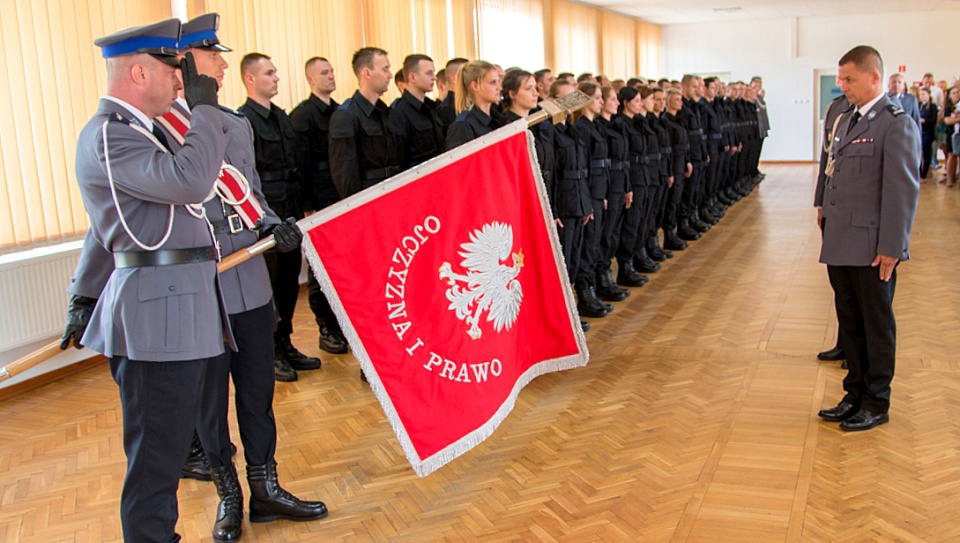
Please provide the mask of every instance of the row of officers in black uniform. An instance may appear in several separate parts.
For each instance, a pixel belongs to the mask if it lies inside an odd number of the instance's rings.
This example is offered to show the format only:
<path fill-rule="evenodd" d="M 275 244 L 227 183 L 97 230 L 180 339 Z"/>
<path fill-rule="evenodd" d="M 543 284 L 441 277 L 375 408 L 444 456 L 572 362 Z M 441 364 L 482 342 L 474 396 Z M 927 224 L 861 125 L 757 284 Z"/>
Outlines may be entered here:
<path fill-rule="evenodd" d="M 566 79 L 553 80 L 548 69 L 532 73 L 516 68 L 506 70 L 481 60 L 452 59 L 443 68 L 447 91 L 442 103 L 428 97 L 437 79 L 435 63 L 427 55 L 407 55 L 401 68 L 406 85 L 402 95 L 389 107 L 380 99 L 394 79 L 387 52 L 373 46 L 356 51 L 352 65 L 360 88 L 342 105 L 330 98 L 336 87 L 330 62 L 318 57 L 306 62 L 306 75 L 313 94 L 293 110 L 288 121 L 292 142 L 282 150 L 273 137 L 262 137 L 256 125 L 258 169 L 272 167 L 259 156 L 286 157 L 286 169 L 298 169 L 306 209 L 319 209 L 538 110 L 540 99 L 558 99 L 578 89 L 594 100 L 560 124 L 541 123 L 530 127 L 571 281 L 576 287 L 580 315 L 593 318 L 604 317 L 614 308 L 606 302 L 624 300 L 630 293 L 625 287 L 641 287 L 666 259 L 716 224 L 729 205 L 749 193 L 762 178 L 757 166 L 765 130 L 754 86 L 689 75 L 683 78 L 680 90 L 656 88 L 636 79 L 617 91 L 584 77 L 578 86 Z M 311 279 L 311 306 L 327 308 L 318 289 Z M 611 269 L 614 258 L 619 264 L 615 281 Z M 329 316 L 327 330 L 339 334 Z M 276 144 L 273 152 L 261 148 Z"/>

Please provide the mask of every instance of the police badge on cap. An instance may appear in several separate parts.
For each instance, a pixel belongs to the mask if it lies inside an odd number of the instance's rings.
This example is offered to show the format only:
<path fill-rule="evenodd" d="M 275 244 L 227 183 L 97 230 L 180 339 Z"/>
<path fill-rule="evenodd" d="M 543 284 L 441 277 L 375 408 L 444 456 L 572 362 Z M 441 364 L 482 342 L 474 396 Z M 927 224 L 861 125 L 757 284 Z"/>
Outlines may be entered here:
<path fill-rule="evenodd" d="M 180 49 L 183 50 L 190 48 L 205 48 L 223 52 L 228 52 L 232 50 L 220 44 L 217 34 L 219 23 L 219 15 L 216 13 L 209 13 L 197 17 L 183 24 L 180 40 Z"/>
<path fill-rule="evenodd" d="M 180 67 L 177 55 L 181 26 L 180 19 L 173 18 L 153 24 L 127 29 L 108 36 L 102 37 L 94 41 L 95 45 L 101 48 L 102 57 L 107 59 L 132 54 L 149 54 L 162 61 L 176 67 Z"/>

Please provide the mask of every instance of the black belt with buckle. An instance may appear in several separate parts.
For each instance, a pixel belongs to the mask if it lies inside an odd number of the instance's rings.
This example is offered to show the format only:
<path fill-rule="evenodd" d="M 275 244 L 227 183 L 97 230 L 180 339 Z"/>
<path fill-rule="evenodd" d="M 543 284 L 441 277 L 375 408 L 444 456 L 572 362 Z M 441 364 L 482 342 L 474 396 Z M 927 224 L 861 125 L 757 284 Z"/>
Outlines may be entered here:
<path fill-rule="evenodd" d="M 609 168 L 613 171 L 619 171 L 629 167 L 629 163 L 625 161 L 619 160 L 608 159 L 609 161 Z"/>
<path fill-rule="evenodd" d="M 643 156 L 643 163 L 646 165 L 659 162 L 661 158 L 661 154 L 657 153 L 648 154 Z"/>
<path fill-rule="evenodd" d="M 212 261 L 218 261 L 217 249 L 213 246 L 195 248 L 146 251 L 117 252 L 113 254 L 116 268 L 128 268 L 150 266 L 161 266 Z"/>
<path fill-rule="evenodd" d="M 574 180 L 578 180 L 586 178 L 588 175 L 588 170 L 584 169 L 578 170 L 566 170 L 562 171 L 561 176 L 563 179 Z"/>
<path fill-rule="evenodd" d="M 228 216 L 222 221 L 211 222 L 215 234 L 236 234 L 245 230 L 245 226 L 240 216 L 236 214 L 233 214 Z"/>

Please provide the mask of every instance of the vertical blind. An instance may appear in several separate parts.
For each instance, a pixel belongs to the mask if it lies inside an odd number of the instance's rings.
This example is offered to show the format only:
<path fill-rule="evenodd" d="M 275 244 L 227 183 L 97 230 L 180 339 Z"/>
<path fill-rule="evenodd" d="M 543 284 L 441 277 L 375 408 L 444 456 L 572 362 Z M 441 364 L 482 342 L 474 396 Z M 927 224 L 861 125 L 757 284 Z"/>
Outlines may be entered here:
<path fill-rule="evenodd" d="M 338 89 L 333 96 L 341 102 L 357 89 L 350 63 L 353 52 L 368 43 L 388 50 L 394 71 L 402 67 L 403 56 L 415 52 L 433 56 L 438 70 L 452 57 L 483 58 L 507 67 L 516 65 L 532 71 L 545 66 L 558 71 L 602 71 L 611 78 L 660 75 L 660 27 L 564 0 L 186 0 L 188 18 L 212 11 L 221 14 L 220 39 L 234 51 L 223 54 L 229 65 L 220 96 L 221 104 L 236 108 L 247 99 L 239 71 L 242 55 L 255 51 L 271 56 L 280 76 L 279 93 L 274 102 L 288 111 L 310 94 L 303 72 L 304 61 L 313 56 L 327 57 L 335 69 Z M 0 0 L 0 42 L 4 46 L 5 71 L 0 91 L 0 175 L 0 248 L 83 233 L 88 224 L 74 174 L 75 139 L 107 88 L 105 64 L 92 40 L 121 29 L 172 17 L 171 0 Z M 397 96 L 393 85 L 387 100 Z"/>
<path fill-rule="evenodd" d="M 0 86 L 0 164 L 0 247 L 55 238 L 84 231 L 88 224 L 74 175 L 75 137 L 97 107 L 99 97 L 106 91 L 106 66 L 92 40 L 118 29 L 171 17 L 170 3 L 165 1 L 93 0 L 0 0 L 0 30 L 5 62 L 3 79 Z"/>

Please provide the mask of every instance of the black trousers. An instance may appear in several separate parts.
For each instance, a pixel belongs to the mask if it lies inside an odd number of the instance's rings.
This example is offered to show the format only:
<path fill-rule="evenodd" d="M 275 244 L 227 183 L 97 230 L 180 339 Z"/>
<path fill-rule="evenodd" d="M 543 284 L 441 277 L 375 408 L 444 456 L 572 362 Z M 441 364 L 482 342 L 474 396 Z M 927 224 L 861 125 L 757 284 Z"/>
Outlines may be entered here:
<path fill-rule="evenodd" d="M 648 240 L 656 236 L 658 227 L 662 218 L 664 198 L 668 187 L 665 185 L 651 185 L 647 186 L 648 199 L 647 210 L 644 216 L 644 223 L 642 226 L 642 234 L 638 240 L 638 251 L 641 245 L 646 246 Z"/>
<path fill-rule="evenodd" d="M 598 271 L 598 263 L 600 259 L 600 241 L 606 212 L 603 199 L 592 199 L 593 212 L 594 218 L 585 224 L 581 252 L 581 260 L 576 282 L 578 286 L 582 287 L 596 284 L 596 275 Z"/>
<path fill-rule="evenodd" d="M 693 162 L 693 172 L 691 176 L 685 180 L 681 196 L 678 212 L 678 219 L 689 219 L 694 218 L 697 212 L 705 175 L 705 162 Z"/>
<path fill-rule="evenodd" d="M 888 282 L 880 281 L 878 268 L 867 266 L 828 266 L 828 273 L 835 295 L 835 302 L 839 323 L 840 338 L 847 357 L 848 373 L 843 383 L 846 394 L 843 400 L 875 413 L 887 413 L 889 408 L 891 390 L 890 385 L 894 375 L 896 347 L 896 325 L 892 306 L 896 283 L 896 269 Z"/>
<path fill-rule="evenodd" d="M 637 248 L 638 242 L 642 242 L 642 238 L 646 208 L 647 208 L 646 195 L 646 186 L 633 186 L 634 200 L 632 206 L 624 211 L 621 224 L 619 242 L 615 254 L 617 261 L 621 263 L 632 259 Z"/>
<path fill-rule="evenodd" d="M 278 321 L 276 325 L 275 341 L 281 341 L 288 340 L 292 332 L 292 318 L 295 310 L 300 287 L 299 282 L 299 277 L 302 265 L 302 254 L 299 248 L 287 253 L 279 253 L 275 248 L 264 253 L 276 305 Z M 273 211 L 282 219 L 289 217 L 300 219 L 304 217 L 298 198 L 269 199 L 268 204 Z M 288 185 L 287 194 L 292 194 L 293 190 Z"/>
<path fill-rule="evenodd" d="M 317 323 L 321 327 L 326 326 L 339 331 L 339 326 L 332 308 L 326 296 L 323 292 L 312 268 L 308 275 L 308 302 Z"/>
<path fill-rule="evenodd" d="M 608 194 L 607 198 L 608 206 L 604 218 L 601 235 L 597 268 L 597 273 L 602 273 L 610 268 L 611 260 L 615 256 L 620 240 L 622 226 L 626 210 L 624 193 Z M 637 206 L 636 199 L 630 207 Z"/>
<path fill-rule="evenodd" d="M 177 493 L 181 468 L 189 453 L 197 413 L 204 409 L 202 394 L 209 369 L 216 359 L 206 359 L 171 362 L 148 362 L 131 360 L 123 355 L 110 358 L 110 371 L 119 388 L 123 417 L 123 445 L 127 460 L 127 469 L 120 501 L 120 514 L 124 540 L 130 542 L 175 542 L 181 539 L 174 531 L 178 515 Z M 209 428 L 198 428 L 204 447 L 216 440 Z"/>
<path fill-rule="evenodd" d="M 678 223 L 680 201 L 686 184 L 691 179 L 685 178 L 682 176 L 675 176 L 673 186 L 668 189 L 661 226 L 665 230 L 676 230 Z"/>
<path fill-rule="evenodd" d="M 323 292 L 312 268 L 308 274 L 308 303 L 319 327 L 327 326 L 336 330 L 340 330 L 336 317 L 326 296 Z M 332 205 L 338 201 L 338 195 L 330 180 L 315 185 L 315 193 L 318 204 L 318 210 Z"/>
<path fill-rule="evenodd" d="M 935 135 L 924 131 L 921 135 L 922 139 L 922 157 L 920 172 L 920 179 L 923 180 L 927 175 L 930 166 L 933 153 L 933 147 L 935 139 Z"/>
<path fill-rule="evenodd" d="M 302 263 L 302 254 L 299 248 L 286 253 L 280 253 L 275 249 L 268 250 L 264 255 L 278 312 L 278 320 L 274 337 L 276 341 L 288 340 L 292 332 L 292 320 L 295 310 L 300 287 L 299 280 Z"/>
<path fill-rule="evenodd" d="M 584 230 L 583 217 L 566 217 L 560 219 L 562 227 L 557 227 L 558 236 L 560 241 L 562 252 L 568 275 L 571 284 L 576 282 L 580 266 L 582 246 L 584 234 Z"/>
<path fill-rule="evenodd" d="M 704 188 L 702 192 L 703 196 L 701 204 L 711 199 L 716 195 L 720 163 L 719 158 L 719 140 L 710 139 L 707 144 L 710 161 L 705 166 L 705 177 Z"/>
<path fill-rule="evenodd" d="M 273 360 L 274 356 L 273 325 L 275 319 L 272 304 L 267 303 L 262 307 L 229 316 L 230 324 L 239 350 L 235 352 L 228 350 L 217 359 L 208 375 L 203 397 L 210 403 L 210 408 L 201 412 L 197 424 L 198 428 L 213 428 L 217 438 L 216 444 L 210 448 L 204 443 L 205 452 L 212 467 L 216 468 L 229 464 L 231 460 L 230 439 L 228 421 L 229 381 L 232 376 L 235 392 L 235 403 L 239 429 L 246 464 L 256 466 L 264 465 L 274 458 L 276 447 L 276 425 L 273 411 L 274 379 Z"/>

